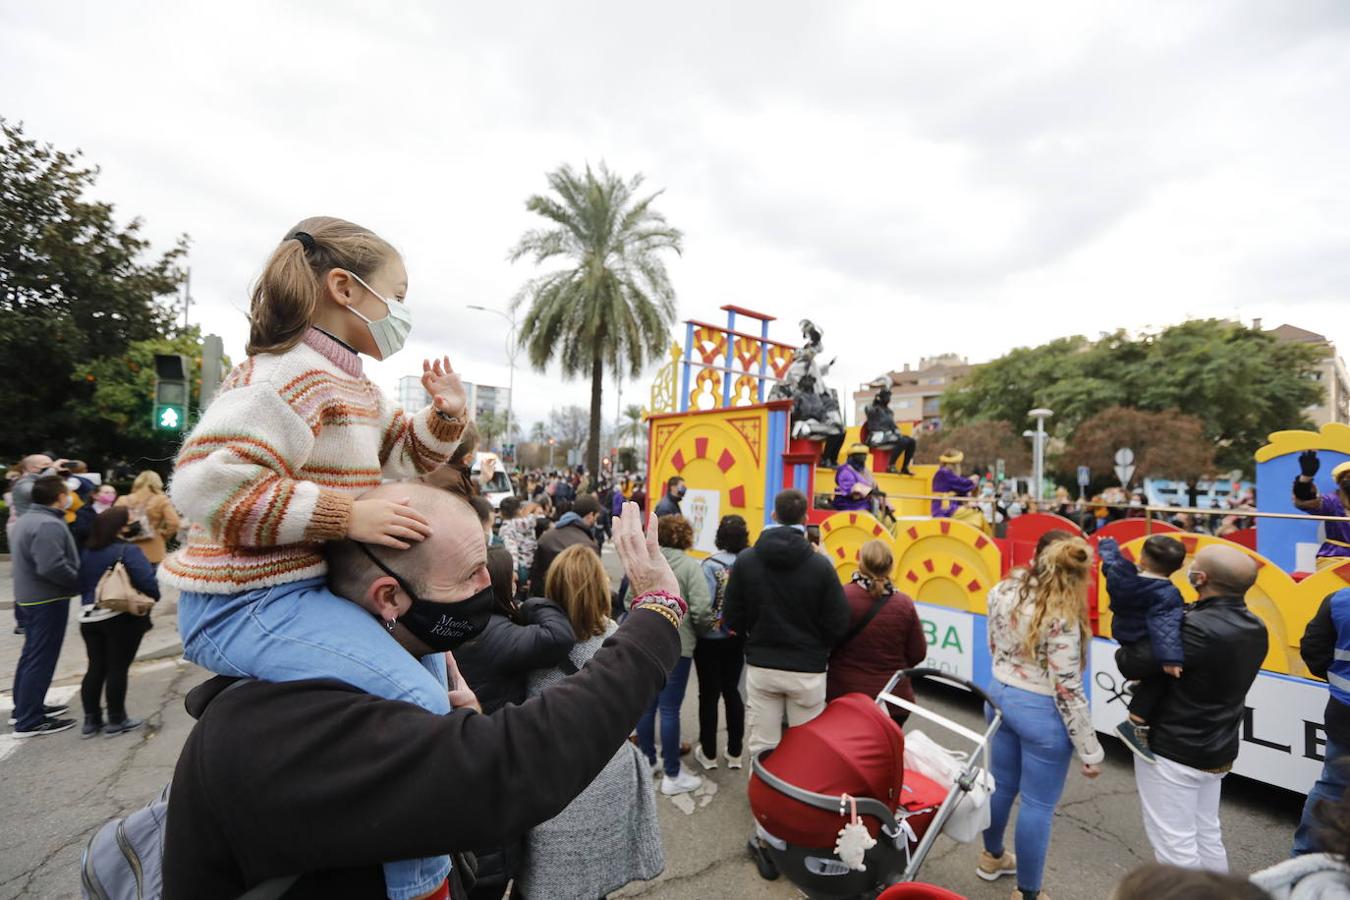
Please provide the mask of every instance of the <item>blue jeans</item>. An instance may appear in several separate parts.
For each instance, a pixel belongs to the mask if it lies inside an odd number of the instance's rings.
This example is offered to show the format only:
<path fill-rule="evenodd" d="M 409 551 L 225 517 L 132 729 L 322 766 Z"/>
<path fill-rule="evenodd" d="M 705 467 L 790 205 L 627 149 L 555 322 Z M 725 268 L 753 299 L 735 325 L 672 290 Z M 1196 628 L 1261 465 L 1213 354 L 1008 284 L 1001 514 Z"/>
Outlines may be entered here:
<path fill-rule="evenodd" d="M 178 619 L 186 659 L 220 674 L 282 682 L 331 677 L 379 697 L 413 703 L 439 715 L 450 712 L 444 654 L 431 654 L 419 662 L 397 643 L 371 614 L 360 607 L 331 593 L 319 577 L 232 595 L 218 595 L 184 591 L 179 596 Z M 448 856 L 388 862 L 383 868 L 389 900 L 410 900 L 438 888 L 451 871 Z"/>
<path fill-rule="evenodd" d="M 1338 803 L 1350 782 L 1350 749 L 1336 742 L 1328 734 L 1324 750 L 1324 766 L 1320 777 L 1308 793 L 1300 822 L 1296 829 L 1291 856 L 1295 856 L 1322 851 L 1320 844 L 1315 838 L 1314 831 L 1317 824 L 1314 818 L 1315 808 L 1319 800 L 1325 800 L 1328 805 Z"/>
<path fill-rule="evenodd" d="M 28 731 L 40 726 L 45 718 L 43 711 L 46 692 L 50 686 L 63 643 L 69 616 L 70 598 L 61 598 L 33 603 L 15 604 L 16 611 L 22 608 L 25 632 L 23 645 L 13 681 L 14 712 L 16 720 L 15 731 Z"/>
<path fill-rule="evenodd" d="M 647 759 L 654 764 L 656 760 L 655 739 L 655 726 L 657 713 L 659 708 L 661 723 L 661 751 L 664 773 L 672 777 L 678 775 L 680 768 L 680 711 L 686 690 L 692 662 L 691 657 L 681 657 L 657 698 L 640 720 L 637 727 L 638 746 Z"/>
<path fill-rule="evenodd" d="M 1003 684 L 995 679 L 986 690 L 1003 712 L 1003 721 L 991 744 L 991 770 L 997 784 L 991 802 L 991 824 L 984 834 L 984 848 L 992 854 L 1000 857 L 1004 851 L 1004 836 L 1013 802 L 1021 793 L 1021 805 L 1015 829 L 1015 852 L 1017 859 L 1017 887 L 1023 891 L 1035 892 L 1040 890 L 1055 808 L 1063 790 L 1074 748 L 1052 698 Z M 992 718 L 992 711 L 986 708 L 986 718 Z"/>

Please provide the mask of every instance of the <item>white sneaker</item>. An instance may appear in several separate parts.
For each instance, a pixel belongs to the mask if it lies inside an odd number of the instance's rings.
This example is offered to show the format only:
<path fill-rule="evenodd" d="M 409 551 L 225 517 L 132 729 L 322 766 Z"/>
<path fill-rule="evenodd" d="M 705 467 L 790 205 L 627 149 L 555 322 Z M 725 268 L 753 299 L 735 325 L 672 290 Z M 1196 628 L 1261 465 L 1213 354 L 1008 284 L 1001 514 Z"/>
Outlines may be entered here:
<path fill-rule="evenodd" d="M 718 763 L 715 757 L 711 758 L 705 756 L 700 746 L 696 746 L 693 752 L 696 761 L 706 770 L 714 770 L 718 768 Z"/>
<path fill-rule="evenodd" d="M 673 778 L 667 775 L 663 776 L 661 784 L 661 792 L 668 796 L 691 792 L 703 785 L 703 778 L 686 770 L 682 767 L 677 776 Z"/>
<path fill-rule="evenodd" d="M 736 770 L 743 769 L 743 754 L 738 756 L 734 756 L 726 755 L 726 760 L 728 769 Z"/>

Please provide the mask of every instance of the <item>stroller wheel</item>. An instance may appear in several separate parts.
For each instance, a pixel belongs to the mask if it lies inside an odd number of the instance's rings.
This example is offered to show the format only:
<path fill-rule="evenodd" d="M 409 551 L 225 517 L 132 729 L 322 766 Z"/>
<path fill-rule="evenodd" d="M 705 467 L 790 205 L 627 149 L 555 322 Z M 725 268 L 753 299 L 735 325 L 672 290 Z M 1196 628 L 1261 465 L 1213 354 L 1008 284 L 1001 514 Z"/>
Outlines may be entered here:
<path fill-rule="evenodd" d="M 765 848 L 760 845 L 757 839 L 751 838 L 747 843 L 747 847 L 754 860 L 760 876 L 765 880 L 777 880 L 780 874 L 776 865 L 769 857 Z"/>

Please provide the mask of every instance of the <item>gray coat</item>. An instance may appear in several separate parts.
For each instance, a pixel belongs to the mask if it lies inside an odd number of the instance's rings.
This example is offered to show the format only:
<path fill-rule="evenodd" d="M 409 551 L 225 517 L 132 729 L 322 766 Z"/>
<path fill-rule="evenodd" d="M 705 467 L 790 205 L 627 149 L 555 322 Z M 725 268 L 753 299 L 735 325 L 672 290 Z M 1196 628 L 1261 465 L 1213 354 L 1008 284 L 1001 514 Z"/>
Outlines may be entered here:
<path fill-rule="evenodd" d="M 80 558 L 74 539 L 65 521 L 63 511 L 47 507 L 33 506 L 16 521 L 9 534 L 12 558 L 13 596 L 18 603 L 29 603 L 70 597 L 80 592 L 79 583 Z"/>
<path fill-rule="evenodd" d="M 525 841 L 524 861 L 516 877 L 526 897 L 546 897 L 553 900 L 591 900 L 608 894 L 633 881 L 655 879 L 664 869 L 664 858 L 650 767 L 635 746 L 626 740 L 594 781 L 557 816 L 531 830 Z M 569 657 L 573 665 L 582 667 L 618 627 L 609 622 L 605 634 L 575 644 Z M 530 676 L 526 693 L 531 698 L 567 677 L 558 668 L 535 670 Z"/>

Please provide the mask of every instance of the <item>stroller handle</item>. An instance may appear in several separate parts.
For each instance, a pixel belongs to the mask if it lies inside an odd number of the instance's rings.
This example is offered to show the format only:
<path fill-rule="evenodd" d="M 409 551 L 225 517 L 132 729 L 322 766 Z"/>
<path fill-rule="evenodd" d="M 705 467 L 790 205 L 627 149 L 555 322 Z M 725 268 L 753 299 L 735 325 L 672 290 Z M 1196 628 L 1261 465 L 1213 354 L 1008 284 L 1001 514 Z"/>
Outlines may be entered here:
<path fill-rule="evenodd" d="M 1001 712 L 997 703 L 981 688 L 973 682 L 931 667 L 915 667 L 897 671 L 885 688 L 885 693 L 891 693 L 901 681 L 907 679 L 913 681 L 922 678 L 945 683 L 966 690 L 974 695 L 997 712 Z"/>

